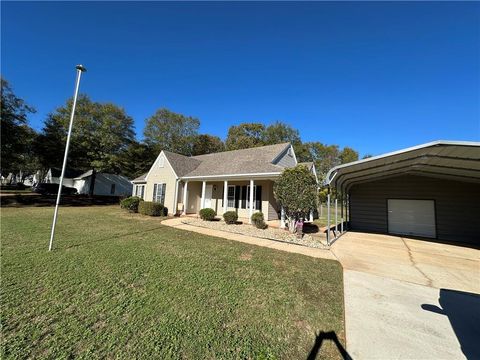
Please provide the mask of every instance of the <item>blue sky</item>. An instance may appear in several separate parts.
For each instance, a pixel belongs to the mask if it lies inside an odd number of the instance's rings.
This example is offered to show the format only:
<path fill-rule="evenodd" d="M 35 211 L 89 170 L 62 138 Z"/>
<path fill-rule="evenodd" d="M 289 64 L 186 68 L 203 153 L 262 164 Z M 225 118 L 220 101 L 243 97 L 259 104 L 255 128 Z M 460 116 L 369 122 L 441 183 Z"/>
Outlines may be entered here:
<path fill-rule="evenodd" d="M 438 139 L 480 141 L 480 3 L 405 2 L 263 3 L 61 2 L 32 3 L 22 2 L 2 2 L 1 73 L 13 86 L 16 93 L 38 109 L 30 124 L 39 130 L 46 115 L 72 95 L 76 64 L 83 63 L 89 70 L 82 79 L 81 90 L 97 101 L 110 101 L 122 106 L 135 120 L 137 135 L 141 137 L 145 120 L 160 107 L 201 118 L 201 131 L 225 138 L 229 126 L 243 122 L 260 122 L 268 124 L 276 120 L 282 120 L 299 129 L 303 140 L 354 147 L 362 154 L 377 154 Z"/>

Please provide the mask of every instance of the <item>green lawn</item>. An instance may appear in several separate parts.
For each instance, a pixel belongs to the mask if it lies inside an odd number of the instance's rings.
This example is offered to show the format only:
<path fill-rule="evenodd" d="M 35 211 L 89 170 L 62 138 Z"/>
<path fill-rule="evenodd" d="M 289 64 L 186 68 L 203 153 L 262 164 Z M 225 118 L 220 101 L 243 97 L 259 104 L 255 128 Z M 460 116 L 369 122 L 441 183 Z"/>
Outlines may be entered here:
<path fill-rule="evenodd" d="M 47 252 L 53 207 L 2 208 L 1 213 L 1 291 L 2 359 L 17 358 L 194 358 L 198 359 L 213 358 L 306 359 L 314 344 L 316 332 L 333 330 L 344 345 L 342 270 L 338 262 L 312 258 L 201 235 L 162 226 L 158 219 L 125 213 L 115 206 L 65 207 L 60 210 L 54 252 Z M 339 349 L 328 339 L 320 348 L 317 358 L 340 358 Z"/>

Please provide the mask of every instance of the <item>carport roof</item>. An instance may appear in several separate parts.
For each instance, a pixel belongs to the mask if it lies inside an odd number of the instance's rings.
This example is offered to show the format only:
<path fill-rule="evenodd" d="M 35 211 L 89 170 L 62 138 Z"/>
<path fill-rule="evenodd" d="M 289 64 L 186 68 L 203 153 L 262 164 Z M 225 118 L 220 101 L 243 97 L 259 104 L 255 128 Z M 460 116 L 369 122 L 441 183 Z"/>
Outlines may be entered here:
<path fill-rule="evenodd" d="M 346 190 L 354 184 L 407 174 L 480 183 L 480 142 L 458 141 L 449 141 L 439 140 L 393 152 L 337 166 L 331 169 L 327 174 L 325 184 L 341 190 Z"/>

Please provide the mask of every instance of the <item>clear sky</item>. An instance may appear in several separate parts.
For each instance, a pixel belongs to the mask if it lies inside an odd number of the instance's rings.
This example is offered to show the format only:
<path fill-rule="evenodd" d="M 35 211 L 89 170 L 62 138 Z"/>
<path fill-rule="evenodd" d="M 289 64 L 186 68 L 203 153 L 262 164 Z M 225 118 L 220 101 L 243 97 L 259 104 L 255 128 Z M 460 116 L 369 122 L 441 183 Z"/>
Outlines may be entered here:
<path fill-rule="evenodd" d="M 2 1 L 1 73 L 13 86 L 16 93 L 38 109 L 30 124 L 39 130 L 47 114 L 72 97 L 76 64 L 82 63 L 89 69 L 82 80 L 81 91 L 89 94 L 93 100 L 120 104 L 135 121 L 137 136 L 141 138 L 145 119 L 162 107 L 201 119 L 201 131 L 225 138 L 229 126 L 243 122 L 260 122 L 268 124 L 276 120 L 282 120 L 299 129 L 303 140 L 352 146 L 363 154 L 377 154 L 438 139 L 480 141 L 480 3 L 389 2 L 243 3 L 81 2 L 57 2 L 35 3 Z"/>

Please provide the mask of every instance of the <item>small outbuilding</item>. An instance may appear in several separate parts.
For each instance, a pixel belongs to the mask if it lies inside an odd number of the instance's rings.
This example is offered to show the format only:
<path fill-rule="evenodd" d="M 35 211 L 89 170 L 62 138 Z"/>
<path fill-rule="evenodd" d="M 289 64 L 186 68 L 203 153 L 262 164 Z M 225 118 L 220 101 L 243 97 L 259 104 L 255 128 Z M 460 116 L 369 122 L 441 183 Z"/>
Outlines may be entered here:
<path fill-rule="evenodd" d="M 332 193 L 345 194 L 341 205 L 346 207 L 345 215 L 350 230 L 412 236 L 480 246 L 480 142 L 452 141 L 435 141 L 429 143 L 337 166 L 329 171 L 326 178 L 326 185 L 333 189 Z"/>

